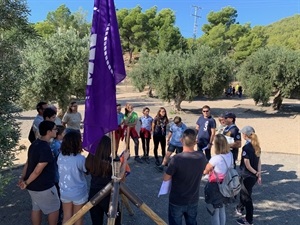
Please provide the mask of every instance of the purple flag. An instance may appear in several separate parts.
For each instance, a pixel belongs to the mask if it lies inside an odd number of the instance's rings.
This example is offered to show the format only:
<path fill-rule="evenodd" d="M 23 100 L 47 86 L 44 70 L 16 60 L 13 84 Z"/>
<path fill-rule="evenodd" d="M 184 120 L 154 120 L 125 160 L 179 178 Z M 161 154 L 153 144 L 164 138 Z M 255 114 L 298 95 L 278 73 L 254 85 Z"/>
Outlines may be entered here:
<path fill-rule="evenodd" d="M 86 150 L 94 154 L 97 146 L 103 135 L 113 130 L 117 129 L 118 125 L 117 121 L 116 100 L 116 85 L 123 80 L 126 76 L 121 45 L 115 8 L 113 0 L 94 0 L 94 6 L 93 19 L 91 31 L 90 51 L 87 84 L 86 91 L 85 112 L 84 123 L 83 146 Z"/>

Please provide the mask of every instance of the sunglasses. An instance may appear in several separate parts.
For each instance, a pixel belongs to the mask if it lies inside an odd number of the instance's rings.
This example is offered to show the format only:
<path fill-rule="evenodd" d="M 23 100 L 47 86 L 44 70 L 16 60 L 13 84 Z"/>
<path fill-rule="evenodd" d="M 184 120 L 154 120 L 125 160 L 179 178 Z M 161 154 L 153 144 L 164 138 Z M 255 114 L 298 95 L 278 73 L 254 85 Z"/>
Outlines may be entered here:
<path fill-rule="evenodd" d="M 208 110 L 203 110 L 202 112 L 206 113 L 210 111 Z"/>

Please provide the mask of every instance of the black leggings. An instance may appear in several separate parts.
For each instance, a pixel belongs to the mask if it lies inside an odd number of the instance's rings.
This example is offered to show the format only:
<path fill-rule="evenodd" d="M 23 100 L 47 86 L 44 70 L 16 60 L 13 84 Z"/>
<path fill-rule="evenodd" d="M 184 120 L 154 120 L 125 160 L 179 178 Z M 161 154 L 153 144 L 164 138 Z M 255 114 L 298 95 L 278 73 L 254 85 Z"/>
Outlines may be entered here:
<path fill-rule="evenodd" d="M 244 178 L 241 178 L 241 185 L 242 187 L 240 193 L 240 202 L 238 206 L 238 209 L 242 210 L 245 206 L 246 212 L 246 220 L 250 223 L 254 222 L 253 221 L 253 210 L 252 193 L 252 189 L 255 184 L 257 180 L 257 178 L 255 177 L 248 177 Z"/>
<path fill-rule="evenodd" d="M 154 155 L 157 160 L 158 158 L 158 150 L 157 152 L 159 144 L 160 142 L 162 154 L 162 158 L 164 158 L 166 150 L 166 137 L 164 136 L 153 136 L 154 146 Z"/>
<path fill-rule="evenodd" d="M 109 207 L 110 197 L 110 195 L 108 195 L 96 205 L 90 209 L 90 214 L 92 222 L 93 225 L 103 225 L 104 216 L 104 212 L 107 215 Z M 99 189 L 97 189 L 91 188 L 89 192 L 89 200 L 96 194 L 101 190 Z M 121 215 L 119 209 L 119 205 L 118 207 L 118 216 L 117 216 L 115 221 L 115 225 L 120 225 L 121 223 Z"/>
<path fill-rule="evenodd" d="M 142 143 L 142 147 L 144 156 L 149 156 L 149 151 L 150 147 L 149 149 L 150 143 L 150 138 L 145 138 L 144 136 L 144 132 L 143 134 L 141 131 L 140 136 Z"/>

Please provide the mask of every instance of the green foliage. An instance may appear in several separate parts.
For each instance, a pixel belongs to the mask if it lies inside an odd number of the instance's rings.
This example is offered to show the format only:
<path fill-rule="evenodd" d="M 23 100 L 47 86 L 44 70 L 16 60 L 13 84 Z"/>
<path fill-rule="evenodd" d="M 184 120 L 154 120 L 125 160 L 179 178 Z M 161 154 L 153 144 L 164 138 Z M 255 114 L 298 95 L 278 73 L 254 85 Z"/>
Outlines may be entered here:
<path fill-rule="evenodd" d="M 17 145 L 20 135 L 20 127 L 15 118 L 17 115 L 18 108 L 16 106 L 16 102 L 19 98 L 23 72 L 20 66 L 21 62 L 20 52 L 23 50 L 24 42 L 28 37 L 34 36 L 34 32 L 28 24 L 27 18 L 29 11 L 26 6 L 25 1 L 1 1 L 0 4 L 0 84 L 0 156 L 0 195 L 3 194 L 3 188 L 11 178 L 10 174 L 2 173 L 3 169 L 12 167 L 17 149 Z"/>
<path fill-rule="evenodd" d="M 139 52 L 143 49 L 148 51 L 152 51 L 156 52 L 161 51 L 174 51 L 180 49 L 187 49 L 187 45 L 186 41 L 182 36 L 179 30 L 175 25 L 175 15 L 173 11 L 169 9 L 164 9 L 157 13 L 157 7 L 153 7 L 142 13 L 142 7 L 138 6 L 132 9 L 121 9 L 117 11 L 117 15 L 122 46 L 124 52 L 129 52 L 130 56 L 129 60 L 131 63 L 133 51 Z"/>
<path fill-rule="evenodd" d="M 236 23 L 236 19 L 238 15 L 237 12 L 237 10 L 229 6 L 228 7 L 224 7 L 221 11 L 217 12 L 213 12 L 213 11 L 208 14 L 207 19 L 209 23 L 210 24 L 207 24 L 203 25 L 202 30 L 205 34 L 209 33 L 212 28 L 220 24 L 227 26 L 225 27 L 230 27 L 231 25 Z"/>
<path fill-rule="evenodd" d="M 187 100 L 192 101 L 197 95 L 206 95 L 210 97 L 214 97 L 219 96 L 222 92 L 224 87 L 227 86 L 232 67 L 231 61 L 227 58 L 219 54 L 209 47 L 201 46 L 194 51 L 185 52 L 181 50 L 170 52 L 161 52 L 157 54 L 150 54 L 143 52 L 140 58 L 140 61 L 129 75 L 135 85 L 141 92 L 147 84 L 154 89 L 159 98 L 169 102 L 174 101 L 176 110 L 180 110 L 180 105 L 183 100 Z"/>
<path fill-rule="evenodd" d="M 65 32 L 58 32 L 51 36 L 45 40 L 41 39 L 30 42 L 28 42 L 26 49 L 23 53 L 23 66 L 26 79 L 22 87 L 22 93 L 21 104 L 25 109 L 33 107 L 39 100 L 53 101 L 57 101 L 60 108 L 66 109 L 72 94 L 80 98 L 85 96 L 85 92 L 86 76 L 88 63 L 88 35 L 84 38 L 80 38 L 78 33 L 74 29 L 70 29 Z"/>
<path fill-rule="evenodd" d="M 260 48 L 265 46 L 267 38 L 262 28 L 263 27 L 256 27 L 252 30 L 249 23 L 242 25 L 236 22 L 237 16 L 237 11 L 231 7 L 227 7 L 218 12 L 213 12 L 209 13 L 207 18 L 209 23 L 204 25 L 203 25 L 202 29 L 205 33 L 199 40 L 200 43 L 205 44 L 234 59 L 237 64 L 238 65 L 244 61 L 247 57 Z"/>
<path fill-rule="evenodd" d="M 75 13 L 71 13 L 70 9 L 65 5 L 61 5 L 54 11 L 48 13 L 45 21 L 34 24 L 34 28 L 37 32 L 40 35 L 45 38 L 47 38 L 52 35 L 59 31 L 65 31 L 69 29 L 74 29 L 78 32 L 79 36 L 83 38 L 85 36 L 89 34 L 90 25 L 86 20 L 87 13 L 85 12 L 81 9 Z"/>
<path fill-rule="evenodd" d="M 264 29 L 265 35 L 269 37 L 267 41 L 267 45 L 270 46 L 280 46 L 285 47 L 292 50 L 300 50 L 300 41 L 299 43 L 300 31 L 299 27 L 300 21 L 300 16 L 299 14 L 294 16 L 283 19 L 270 25 L 265 27 Z"/>
<path fill-rule="evenodd" d="M 274 47 L 272 48 L 260 49 L 247 58 L 241 66 L 238 76 L 242 83 L 247 94 L 254 99 L 255 103 L 261 102 L 266 105 L 273 91 L 281 91 L 283 97 L 289 97 L 299 95 L 300 83 L 300 52 L 293 51 L 278 47 Z"/>

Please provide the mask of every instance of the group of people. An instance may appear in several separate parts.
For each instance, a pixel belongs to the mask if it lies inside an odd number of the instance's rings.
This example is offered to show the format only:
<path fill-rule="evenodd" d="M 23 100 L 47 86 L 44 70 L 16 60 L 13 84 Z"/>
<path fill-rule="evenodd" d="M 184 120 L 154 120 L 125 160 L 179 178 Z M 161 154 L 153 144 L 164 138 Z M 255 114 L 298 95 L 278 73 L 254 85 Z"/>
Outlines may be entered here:
<path fill-rule="evenodd" d="M 169 165 L 164 176 L 164 181 L 171 180 L 171 186 L 169 198 L 169 208 L 168 217 L 170 225 L 181 225 L 184 216 L 186 224 L 191 225 L 197 224 L 196 220 L 199 194 L 200 181 L 203 175 L 208 175 L 208 182 L 205 188 L 205 200 L 207 204 L 207 210 L 211 216 L 211 225 L 226 225 L 226 219 L 225 206 L 230 200 L 223 196 L 219 189 L 218 183 L 222 182 L 229 167 L 236 167 L 236 163 L 238 155 L 238 150 L 241 146 L 241 137 L 245 140 L 245 144 L 242 149 L 240 167 L 241 187 L 239 203 L 236 207 L 236 213 L 241 217 L 246 210 L 246 216 L 236 220 L 237 224 L 242 224 L 249 225 L 253 224 L 253 213 L 252 188 L 256 183 L 261 184 L 261 162 L 260 158 L 261 152 L 261 148 L 257 136 L 253 127 L 247 126 L 239 130 L 235 123 L 236 115 L 230 112 L 219 116 L 220 125 L 216 128 L 216 123 L 210 114 L 210 107 L 206 105 L 202 107 L 203 116 L 200 116 L 196 124 L 197 133 L 192 129 L 186 129 L 183 133 L 181 140 L 183 147 L 182 153 L 176 155 L 170 160 Z M 211 155 L 211 149 L 214 149 L 214 156 Z M 193 150 L 195 145 L 197 145 L 197 151 Z"/>
<path fill-rule="evenodd" d="M 48 106 L 44 101 L 37 104 L 38 114 L 34 120 L 32 128 L 35 138 L 30 146 L 28 150 L 28 157 L 17 185 L 22 189 L 27 189 L 30 195 L 32 202 L 31 220 L 33 225 L 40 225 L 42 220 L 42 213 L 48 216 L 48 223 L 51 225 L 63 224 L 82 208 L 84 204 L 109 183 L 112 179 L 111 152 L 111 141 L 108 136 L 104 136 L 98 144 L 95 154 L 90 154 L 86 157 L 81 154 L 82 150 L 82 139 L 80 131 L 81 115 L 77 110 L 77 106 L 76 102 L 71 102 L 69 107 L 60 124 L 57 124 L 56 113 L 52 106 Z M 109 196 L 107 196 L 97 205 L 90 210 L 91 219 L 94 225 L 103 224 L 104 214 L 108 212 L 109 204 Z M 120 213 L 118 213 L 115 224 L 121 224 Z M 86 176 L 91 175 L 90 187 L 89 191 Z M 83 225 L 83 217 L 74 223 L 76 225 Z M 128 157 L 125 152 L 123 157 Z"/>
<path fill-rule="evenodd" d="M 187 224 L 196 224 L 197 211 L 199 199 L 200 181 L 203 176 L 207 176 L 211 195 L 207 201 L 207 209 L 211 216 L 212 225 L 225 225 L 226 220 L 225 207 L 227 199 L 220 194 L 217 184 L 223 180 L 227 169 L 231 165 L 235 167 L 238 156 L 238 150 L 241 146 L 241 136 L 246 142 L 242 149 L 240 169 L 242 189 L 240 193 L 240 201 L 236 208 L 236 212 L 240 215 L 246 210 L 246 217 L 236 221 L 240 224 L 253 224 L 253 216 L 252 189 L 256 182 L 261 183 L 261 164 L 260 157 L 261 149 L 253 127 L 247 126 L 240 130 L 235 124 L 236 115 L 230 112 L 218 117 L 220 123 L 218 127 L 215 120 L 211 115 L 211 110 L 208 105 L 202 106 L 202 114 L 196 122 L 196 130 L 187 127 L 178 115 L 170 123 L 165 107 L 161 107 L 153 119 L 149 114 L 150 110 L 147 106 L 142 110 L 143 115 L 139 117 L 131 104 L 126 104 L 124 115 L 120 103 L 117 107 L 118 128 L 115 132 L 116 142 L 115 151 L 118 151 L 120 140 L 126 137 L 128 144 L 130 136 L 134 143 L 135 161 L 149 163 L 150 139 L 153 138 L 155 163 L 159 171 L 164 171 L 167 165 L 163 180 L 172 182 L 170 191 L 168 216 L 170 225 L 181 225 L 183 216 Z M 28 151 L 28 158 L 23 170 L 18 184 L 21 189 L 27 189 L 32 199 L 32 224 L 36 225 L 41 224 L 42 213 L 48 215 L 48 221 L 50 225 L 54 225 L 64 223 L 83 207 L 83 205 L 112 180 L 111 151 L 111 139 L 106 135 L 100 140 L 95 154 L 89 154 L 86 159 L 82 154 L 80 127 L 81 116 L 77 109 L 76 101 L 71 103 L 60 124 L 56 117 L 57 110 L 41 101 L 37 106 L 38 114 L 33 123 L 32 129 L 35 137 Z M 109 202 L 108 196 L 90 210 L 91 219 L 94 225 L 103 224 L 104 214 L 108 212 Z M 139 137 L 142 142 L 143 156 L 139 157 Z M 91 175 L 91 181 L 89 192 L 86 178 L 87 173 Z M 162 161 L 159 161 L 158 151 L 159 143 L 161 148 Z M 115 224 L 121 224 L 120 213 L 118 213 Z M 83 225 L 83 220 L 79 219 L 74 225 Z M 214 148 L 214 155 L 210 154 Z M 175 152 L 176 156 L 170 156 Z"/>
<path fill-rule="evenodd" d="M 237 95 L 240 99 L 241 98 L 243 93 L 243 89 L 241 85 L 237 84 L 236 86 L 229 85 L 229 86 L 225 91 L 225 93 L 226 97 L 233 96 Z"/>

